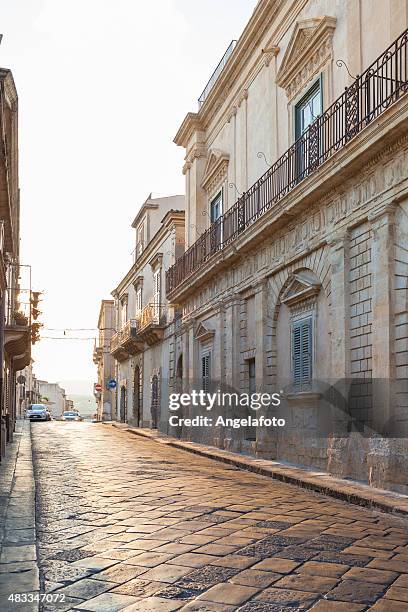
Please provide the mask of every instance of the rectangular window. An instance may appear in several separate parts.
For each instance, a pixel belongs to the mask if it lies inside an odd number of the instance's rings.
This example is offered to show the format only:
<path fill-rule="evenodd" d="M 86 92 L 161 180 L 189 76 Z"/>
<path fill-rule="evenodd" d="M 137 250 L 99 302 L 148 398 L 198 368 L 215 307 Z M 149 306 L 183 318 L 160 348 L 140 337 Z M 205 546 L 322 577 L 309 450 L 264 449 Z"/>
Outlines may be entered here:
<path fill-rule="evenodd" d="M 320 78 L 307 92 L 303 98 L 296 104 L 295 111 L 295 137 L 299 138 L 308 128 L 322 112 L 322 103 L 321 82 Z"/>
<path fill-rule="evenodd" d="M 222 213 L 223 198 L 222 197 L 222 189 L 213 199 L 210 204 L 210 217 L 211 223 L 213 223 L 218 220 Z"/>
<path fill-rule="evenodd" d="M 202 377 L 202 388 L 204 391 L 208 391 L 211 378 L 211 354 L 209 353 L 204 354 L 201 359 Z"/>
<path fill-rule="evenodd" d="M 125 299 L 121 301 L 121 327 L 124 327 L 127 321 L 127 299 Z"/>
<path fill-rule="evenodd" d="M 294 385 L 299 388 L 304 388 L 310 386 L 312 379 L 312 318 L 311 317 L 292 323 L 292 359 L 293 381 Z"/>
<path fill-rule="evenodd" d="M 321 146 L 321 129 L 319 123 L 315 123 L 317 118 L 322 112 L 322 103 L 321 82 L 320 78 L 308 91 L 295 107 L 295 136 L 298 141 L 296 147 L 296 156 L 294 168 L 296 181 L 300 181 L 310 172 L 316 169 L 320 162 Z M 300 138 L 309 130 L 308 135 L 303 138 Z M 311 129 L 312 124 L 316 124 Z"/>
<path fill-rule="evenodd" d="M 137 290 L 136 295 L 136 318 L 138 318 L 142 309 L 142 289 L 140 286 Z"/>
<path fill-rule="evenodd" d="M 144 224 L 141 224 L 137 230 L 136 239 L 136 258 L 140 256 L 143 251 L 144 247 Z"/>
<path fill-rule="evenodd" d="M 154 286 L 153 303 L 153 308 L 154 312 L 153 313 L 156 323 L 159 323 L 160 316 L 161 298 L 161 267 L 154 272 L 153 282 Z"/>

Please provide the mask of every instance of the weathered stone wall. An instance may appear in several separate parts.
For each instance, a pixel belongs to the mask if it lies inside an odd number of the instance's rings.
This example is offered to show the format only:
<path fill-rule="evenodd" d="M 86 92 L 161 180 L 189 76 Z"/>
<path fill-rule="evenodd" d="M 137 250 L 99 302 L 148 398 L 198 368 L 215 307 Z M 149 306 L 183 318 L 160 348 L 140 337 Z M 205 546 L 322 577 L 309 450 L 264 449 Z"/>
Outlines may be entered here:
<path fill-rule="evenodd" d="M 185 303 L 183 322 L 183 350 L 195 355 L 190 361 L 192 378 L 199 377 L 199 349 L 194 334 L 201 321 L 213 332 L 215 378 L 229 381 L 243 392 L 248 390 L 248 359 L 255 357 L 257 386 L 264 391 L 272 391 L 290 367 L 289 348 L 287 344 L 288 320 L 280 299 L 295 271 L 311 271 L 322 285 L 317 305 L 316 373 L 322 378 L 356 380 L 356 396 L 350 407 L 355 423 L 364 423 L 363 431 L 342 429 L 342 414 L 334 414 L 335 431 L 321 436 L 321 407 L 312 398 L 307 401 L 296 401 L 289 406 L 287 428 L 277 434 L 258 429 L 256 442 L 246 440 L 244 434 L 238 430 L 219 432 L 189 430 L 190 438 L 228 448 L 329 471 L 340 476 L 360 479 L 372 484 L 404 492 L 408 491 L 404 476 L 408 468 L 407 440 L 384 438 L 380 432 L 385 416 L 397 418 L 404 427 L 408 420 L 408 393 L 404 386 L 399 389 L 396 397 L 385 399 L 384 405 L 372 404 L 371 379 L 393 374 L 402 381 L 407 377 L 408 312 L 407 307 L 408 250 L 408 204 L 406 196 L 408 184 L 407 139 L 402 139 L 372 159 L 360 172 L 298 215 L 286 225 L 258 243 L 240 259 L 203 284 Z M 234 371 L 238 374 L 227 379 L 224 375 Z"/>

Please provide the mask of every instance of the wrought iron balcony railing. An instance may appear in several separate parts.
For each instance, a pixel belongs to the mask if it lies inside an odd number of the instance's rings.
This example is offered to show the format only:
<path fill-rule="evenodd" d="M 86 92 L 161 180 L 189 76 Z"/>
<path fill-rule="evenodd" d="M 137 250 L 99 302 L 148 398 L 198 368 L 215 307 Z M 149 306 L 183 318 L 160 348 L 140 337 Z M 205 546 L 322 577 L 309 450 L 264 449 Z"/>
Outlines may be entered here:
<path fill-rule="evenodd" d="M 120 332 L 116 332 L 112 337 L 110 341 L 110 353 L 113 354 L 120 348 L 121 344 L 121 336 Z"/>
<path fill-rule="evenodd" d="M 199 109 L 200 108 L 208 96 L 216 81 L 220 75 L 232 53 L 235 47 L 237 42 L 236 40 L 232 40 L 219 63 L 218 64 L 205 87 L 198 100 Z"/>
<path fill-rule="evenodd" d="M 301 137 L 258 179 L 254 185 L 238 199 L 236 203 L 203 233 L 197 240 L 170 268 L 166 274 L 166 293 L 170 294 L 194 272 L 200 269 L 215 254 L 229 244 L 248 227 L 253 224 L 303 180 L 315 173 L 324 162 L 331 157 L 408 91 L 408 69 L 407 65 L 408 31 L 406 29 L 388 49 L 364 71 L 322 115 L 318 116 Z"/>

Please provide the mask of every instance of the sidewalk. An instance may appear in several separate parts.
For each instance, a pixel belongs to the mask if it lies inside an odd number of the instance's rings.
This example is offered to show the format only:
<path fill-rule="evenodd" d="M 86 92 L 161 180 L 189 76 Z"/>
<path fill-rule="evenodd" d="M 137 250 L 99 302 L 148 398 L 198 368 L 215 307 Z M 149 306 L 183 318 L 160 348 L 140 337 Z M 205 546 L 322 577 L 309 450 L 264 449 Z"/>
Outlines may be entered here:
<path fill-rule="evenodd" d="M 304 469 L 291 466 L 271 460 L 260 459 L 227 451 L 193 442 L 185 441 L 152 430 L 132 427 L 126 424 L 111 421 L 107 423 L 136 435 L 151 439 L 158 443 L 164 444 L 193 453 L 271 478 L 330 496 L 347 502 L 376 510 L 401 516 L 408 517 L 408 496 L 376 488 L 354 481 L 347 480 L 335 477 L 325 472 Z"/>
<path fill-rule="evenodd" d="M 17 611 L 31 612 L 39 608 L 38 602 L 21 601 L 19 596 L 15 602 L 9 600 L 10 594 L 31 594 L 35 595 L 39 593 L 39 573 L 37 559 L 35 520 L 35 488 L 32 459 L 30 425 L 29 421 L 18 421 L 13 442 L 7 446 L 7 455 L 0 465 L 0 608 L 2 612 Z"/>

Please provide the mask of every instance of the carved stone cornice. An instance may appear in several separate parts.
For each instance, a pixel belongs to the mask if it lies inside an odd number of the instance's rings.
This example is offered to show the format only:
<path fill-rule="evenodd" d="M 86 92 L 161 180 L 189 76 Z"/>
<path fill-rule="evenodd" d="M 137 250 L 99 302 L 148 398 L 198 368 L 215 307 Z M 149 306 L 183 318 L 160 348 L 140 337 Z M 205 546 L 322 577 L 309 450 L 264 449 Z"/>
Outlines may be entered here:
<path fill-rule="evenodd" d="M 162 263 L 163 255 L 163 253 L 159 252 L 157 252 L 148 262 L 152 269 L 159 267 Z"/>
<path fill-rule="evenodd" d="M 133 284 L 135 291 L 139 290 L 138 289 L 143 287 L 143 284 L 144 278 L 141 274 L 134 279 L 132 284 Z"/>
<path fill-rule="evenodd" d="M 276 80 L 277 84 L 285 90 L 289 99 L 291 99 L 304 88 L 308 81 L 320 71 L 322 67 L 332 56 L 332 42 L 336 21 L 334 17 L 325 16 L 323 17 L 303 20 L 296 24 L 292 35 L 278 71 Z"/>
<path fill-rule="evenodd" d="M 392 202 L 381 203 L 381 204 L 369 212 L 368 216 L 368 220 L 371 224 L 375 224 L 376 222 L 381 221 L 384 217 L 388 217 L 389 220 L 392 221 L 396 210 L 398 206 L 396 202 L 392 201 Z"/>
<path fill-rule="evenodd" d="M 243 101 L 247 99 L 248 97 L 248 89 L 244 88 L 240 93 L 237 99 L 237 106 L 240 107 Z"/>
<path fill-rule="evenodd" d="M 206 327 L 203 323 L 199 323 L 194 335 L 195 339 L 199 341 L 199 342 L 203 342 L 210 339 L 214 337 L 215 333 L 215 330 L 210 329 Z"/>
<path fill-rule="evenodd" d="M 192 163 L 197 159 L 208 156 L 207 155 L 207 149 L 205 145 L 201 143 L 195 143 L 188 152 L 187 156 L 186 157 L 186 163 L 194 164 Z"/>
<path fill-rule="evenodd" d="M 229 155 L 221 150 L 213 149 L 210 153 L 201 183 L 201 187 L 207 192 L 211 192 L 216 186 L 220 184 L 227 174 L 229 159 Z"/>

